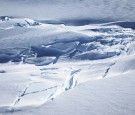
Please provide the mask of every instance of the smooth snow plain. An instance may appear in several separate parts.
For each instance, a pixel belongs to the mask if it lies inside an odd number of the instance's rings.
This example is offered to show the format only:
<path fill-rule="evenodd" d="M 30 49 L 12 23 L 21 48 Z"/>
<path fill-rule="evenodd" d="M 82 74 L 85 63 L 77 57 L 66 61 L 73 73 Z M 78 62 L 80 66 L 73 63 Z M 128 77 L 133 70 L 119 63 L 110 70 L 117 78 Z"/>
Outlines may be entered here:
<path fill-rule="evenodd" d="M 0 0 L 0 15 L 3 16 L 3 15 L 21 17 L 25 17 L 33 19 L 45 20 L 61 20 L 65 22 L 67 22 L 71 24 L 73 22 L 77 24 L 78 24 L 78 20 L 80 25 L 80 23 L 86 24 L 84 23 L 89 23 L 93 22 L 93 20 L 97 22 L 108 21 L 135 21 L 135 14 L 134 16 L 135 10 L 135 4 L 134 0 L 88 0 Z"/>
<path fill-rule="evenodd" d="M 0 113 L 3 115 L 46 115 L 83 115 L 81 114 L 90 115 L 135 115 L 135 97 L 134 99 L 135 91 L 135 77 L 134 79 L 135 71 L 135 31 L 130 28 L 125 28 L 115 24 L 93 24 L 78 26 L 67 26 L 64 24 L 52 24 L 44 23 L 32 20 L 33 19 L 2 16 L 0 19 Z"/>

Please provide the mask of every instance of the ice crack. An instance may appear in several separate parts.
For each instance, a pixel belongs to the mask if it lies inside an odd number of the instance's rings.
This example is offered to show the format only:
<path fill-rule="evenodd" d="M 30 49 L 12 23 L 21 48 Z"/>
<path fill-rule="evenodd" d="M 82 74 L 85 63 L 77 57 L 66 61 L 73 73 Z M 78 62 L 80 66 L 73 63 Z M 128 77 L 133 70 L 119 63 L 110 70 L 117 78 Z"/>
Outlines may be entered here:
<path fill-rule="evenodd" d="M 18 102 L 19 104 L 19 102 L 21 99 L 25 94 L 27 90 L 28 89 L 30 84 L 31 84 L 31 82 L 27 84 L 24 90 L 25 91 L 22 91 L 21 95 L 17 97 L 17 98 L 13 104 L 11 108 L 11 112 L 14 112 L 14 107 Z"/>
<path fill-rule="evenodd" d="M 106 70 L 103 76 L 102 75 L 103 78 L 106 77 L 109 72 L 109 71 L 113 65 L 115 65 L 116 62 L 115 62 L 111 64 Z"/>

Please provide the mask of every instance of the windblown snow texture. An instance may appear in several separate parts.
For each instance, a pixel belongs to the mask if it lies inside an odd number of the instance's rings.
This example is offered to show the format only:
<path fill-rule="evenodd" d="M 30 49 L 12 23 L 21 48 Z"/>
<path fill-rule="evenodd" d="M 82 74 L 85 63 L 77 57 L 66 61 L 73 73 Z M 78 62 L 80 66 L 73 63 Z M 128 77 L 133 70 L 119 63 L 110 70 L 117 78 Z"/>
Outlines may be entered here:
<path fill-rule="evenodd" d="M 45 115 L 43 114 L 51 115 L 91 115 L 135 115 L 135 97 L 134 99 L 135 91 L 134 89 L 135 85 L 135 37 L 135 14 L 134 16 L 135 8 L 134 9 L 135 4 L 134 0 L 120 0 L 122 1 L 114 0 L 110 1 L 102 0 L 94 1 L 96 0 L 58 0 L 11 0 L 0 0 L 0 78 L 0 114 L 5 115 Z"/>
<path fill-rule="evenodd" d="M 89 23 L 107 21 L 113 21 L 111 20 L 120 21 L 135 21 L 135 14 L 134 16 L 135 10 L 135 4 L 134 0 L 88 0 L 1 0 L 0 3 L 0 15 L 16 16 L 21 17 L 25 17 L 34 19 L 38 19 L 43 20 L 43 19 L 50 20 L 63 20 L 71 24 L 73 22 L 77 24 L 80 23 L 86 24 Z"/>

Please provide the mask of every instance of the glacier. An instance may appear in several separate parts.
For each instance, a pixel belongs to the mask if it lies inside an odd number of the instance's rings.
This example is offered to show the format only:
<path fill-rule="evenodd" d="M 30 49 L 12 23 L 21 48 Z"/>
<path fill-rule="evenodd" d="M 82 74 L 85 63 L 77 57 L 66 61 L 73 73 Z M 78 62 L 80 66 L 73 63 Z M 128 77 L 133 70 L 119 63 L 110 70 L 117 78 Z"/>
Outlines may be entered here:
<path fill-rule="evenodd" d="M 81 114 L 90 115 L 135 115 L 135 97 L 134 99 L 135 91 L 134 89 L 135 85 L 135 38 L 134 13 L 135 9 L 133 6 L 135 3 L 133 0 L 122 0 L 118 2 L 117 0 L 110 1 L 102 0 L 97 1 L 81 0 L 71 1 L 59 0 L 36 0 L 23 0 L 25 1 L 17 0 L 1 0 L 0 3 L 0 46 L 0 115 L 45 115 L 43 114 L 52 115 L 83 115 Z M 51 10 L 45 10 L 48 8 L 54 8 Z M 4 10 L 6 8 L 12 10 Z M 32 7 L 37 5 L 37 8 Z M 14 11 L 16 7 L 18 10 Z M 68 7 L 70 10 L 66 11 Z"/>

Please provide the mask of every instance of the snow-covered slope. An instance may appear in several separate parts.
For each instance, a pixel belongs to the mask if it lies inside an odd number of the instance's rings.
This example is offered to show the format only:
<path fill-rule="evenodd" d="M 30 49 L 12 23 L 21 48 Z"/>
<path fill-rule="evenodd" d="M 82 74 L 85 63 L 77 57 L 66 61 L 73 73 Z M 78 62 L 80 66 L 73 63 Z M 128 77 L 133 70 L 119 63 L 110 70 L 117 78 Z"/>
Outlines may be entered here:
<path fill-rule="evenodd" d="M 131 28 L 124 28 L 122 24 L 126 22 L 94 24 L 79 26 L 71 26 L 61 23 L 49 24 L 41 21 L 24 18 L 2 16 L 0 19 L 0 89 L 1 93 L 0 100 L 0 113 L 3 115 L 38 115 L 36 114 L 43 115 L 45 114 L 50 115 L 80 115 L 84 114 L 89 115 L 89 114 L 96 115 L 135 115 L 135 102 L 134 97 L 135 93 L 134 89 L 135 85 L 135 80 L 134 76 L 135 72 L 135 54 L 134 56 L 135 48 L 135 31 Z"/>

